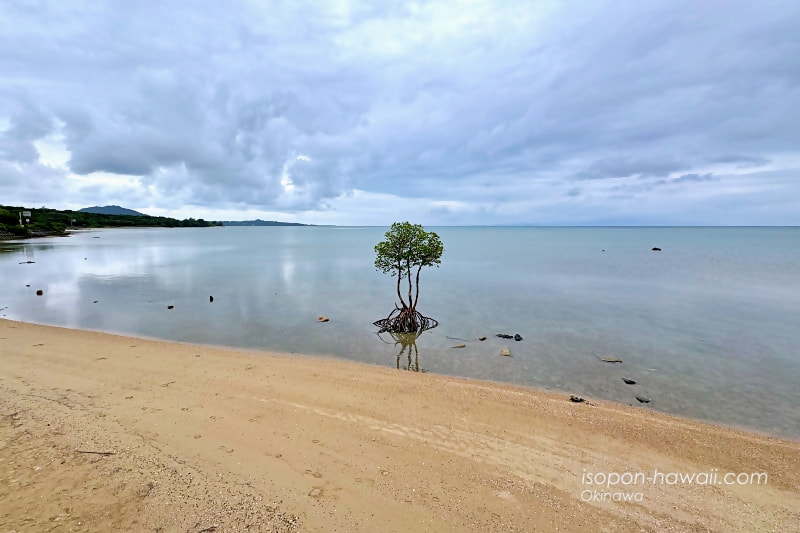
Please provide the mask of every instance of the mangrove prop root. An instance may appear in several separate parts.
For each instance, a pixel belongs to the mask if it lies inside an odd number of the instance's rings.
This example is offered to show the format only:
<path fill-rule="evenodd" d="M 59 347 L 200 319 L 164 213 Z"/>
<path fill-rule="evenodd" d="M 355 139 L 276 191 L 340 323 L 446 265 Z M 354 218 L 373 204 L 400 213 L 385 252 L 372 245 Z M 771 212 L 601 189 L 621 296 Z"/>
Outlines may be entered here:
<path fill-rule="evenodd" d="M 385 318 L 376 321 L 372 324 L 380 328 L 379 333 L 387 332 L 394 333 L 405 333 L 420 332 L 437 327 L 439 322 L 434 319 L 424 316 L 413 308 L 407 307 L 400 308 L 395 305 L 395 309 Z"/>

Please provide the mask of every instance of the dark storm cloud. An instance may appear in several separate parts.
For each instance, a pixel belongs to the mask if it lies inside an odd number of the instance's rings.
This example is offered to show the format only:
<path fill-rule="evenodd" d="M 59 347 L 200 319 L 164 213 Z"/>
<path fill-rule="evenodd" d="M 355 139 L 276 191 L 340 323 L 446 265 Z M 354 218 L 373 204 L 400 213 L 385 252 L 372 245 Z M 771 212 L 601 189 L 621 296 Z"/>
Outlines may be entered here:
<path fill-rule="evenodd" d="M 148 205 L 245 206 L 267 210 L 310 213 L 379 198 L 353 194 L 353 190 L 426 202 L 433 221 L 461 223 L 501 222 L 528 213 L 548 213 L 552 220 L 570 220 L 588 207 L 624 209 L 615 199 L 623 188 L 647 205 L 664 183 L 685 190 L 706 185 L 704 177 L 736 169 L 797 167 L 800 132 L 800 6 L 776 2 L 518 2 L 384 4 L 361 2 L 243 2 L 198 4 L 191 2 L 63 2 L 47 4 L 2 1 L 0 45 L 0 179 L 3 197 L 11 194 L 23 163 L 27 178 L 46 184 L 67 174 L 100 176 L 104 184 L 63 185 L 73 202 L 100 203 L 87 193 L 114 189 Z M 59 142 L 68 154 L 62 174 L 42 162 Z M 722 203 L 737 193 L 719 179 L 712 192 Z M 774 179 L 753 173 L 751 190 Z M 661 203 L 697 201 L 672 195 Z"/>

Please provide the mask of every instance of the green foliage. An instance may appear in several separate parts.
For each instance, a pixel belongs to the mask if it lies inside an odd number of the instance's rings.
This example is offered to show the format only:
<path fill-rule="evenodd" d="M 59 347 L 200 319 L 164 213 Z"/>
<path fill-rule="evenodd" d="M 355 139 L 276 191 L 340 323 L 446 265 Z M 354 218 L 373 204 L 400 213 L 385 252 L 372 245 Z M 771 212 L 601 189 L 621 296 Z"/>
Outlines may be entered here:
<path fill-rule="evenodd" d="M 10 225 L 0 224 L 0 232 L 5 231 L 12 234 L 16 236 L 27 236 L 28 232 L 26 228 L 22 226 L 16 225 L 18 224 Z"/>
<path fill-rule="evenodd" d="M 17 212 L 13 212 L 6 209 L 0 208 L 0 224 L 8 226 L 14 226 L 18 225 L 19 221 L 19 217 Z"/>
<path fill-rule="evenodd" d="M 426 232 L 422 225 L 405 222 L 395 222 L 385 235 L 386 239 L 374 247 L 377 257 L 375 261 L 376 268 L 385 273 L 398 273 L 402 277 L 409 275 L 411 268 L 425 266 L 439 266 L 444 248 L 436 232 Z"/>
<path fill-rule="evenodd" d="M 385 235 L 386 239 L 376 245 L 374 249 L 377 255 L 375 262 L 375 268 L 385 273 L 390 273 L 397 276 L 397 294 L 404 308 L 415 308 L 419 294 L 419 274 L 422 266 L 439 266 L 444 249 L 443 245 L 438 235 L 434 232 L 426 232 L 422 225 L 405 222 L 395 222 Z M 408 279 L 408 303 L 404 299 L 400 292 L 400 283 L 403 278 Z M 416 268 L 416 296 L 412 301 L 412 272 Z"/>
<path fill-rule="evenodd" d="M 62 233 L 66 230 L 66 225 L 62 223 L 53 221 L 55 222 L 50 222 L 49 226 L 50 230 L 54 231 L 58 233 Z"/>

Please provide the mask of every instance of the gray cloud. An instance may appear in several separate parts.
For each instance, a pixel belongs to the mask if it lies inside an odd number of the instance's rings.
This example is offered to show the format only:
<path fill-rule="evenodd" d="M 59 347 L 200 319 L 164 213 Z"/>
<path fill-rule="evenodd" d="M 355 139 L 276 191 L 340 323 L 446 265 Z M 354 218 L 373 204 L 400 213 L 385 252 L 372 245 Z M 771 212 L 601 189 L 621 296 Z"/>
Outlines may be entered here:
<path fill-rule="evenodd" d="M 675 179 L 671 180 L 672 183 L 691 182 L 713 181 L 715 179 L 712 173 L 700 174 L 692 173 L 694 174 L 685 174 Z"/>
<path fill-rule="evenodd" d="M 38 191 L 40 203 L 86 205 L 120 203 L 137 208 L 194 206 L 202 214 L 242 208 L 329 221 L 348 220 L 360 208 L 371 221 L 392 222 L 402 210 L 385 205 L 382 219 L 366 205 L 388 196 L 418 203 L 420 216 L 436 223 L 474 223 L 531 222 L 603 221 L 613 209 L 633 221 L 653 218 L 651 213 L 630 212 L 622 196 L 634 197 L 642 210 L 658 200 L 660 221 L 675 224 L 690 205 L 732 201 L 727 179 L 708 180 L 736 170 L 752 191 L 771 180 L 748 169 L 788 170 L 799 166 L 796 139 L 800 138 L 800 35 L 800 5 L 777 1 L 757 4 L 738 0 L 721 5 L 685 1 L 592 3 L 573 7 L 559 3 L 399 4 L 386 7 L 365 2 L 291 2 L 206 4 L 171 2 L 155 8 L 151 2 L 61 2 L 52 6 L 3 1 L 5 24 L 0 40 L 0 195 L 28 201 Z M 62 171 L 42 162 L 58 144 L 66 155 Z M 25 163 L 26 179 L 40 182 L 38 189 L 20 189 L 18 164 Z M 676 188 L 704 187 L 702 196 L 675 194 Z M 798 200 L 800 186 L 789 183 L 785 193 Z M 60 195 L 41 196 L 57 179 Z M 727 210 L 733 224 L 738 212 Z"/>
<path fill-rule="evenodd" d="M 601 179 L 635 177 L 662 177 L 686 169 L 689 165 L 675 161 L 672 157 L 654 157 L 636 160 L 624 157 L 617 157 L 604 159 L 592 162 L 586 169 L 573 174 L 572 178 L 580 180 L 589 179 Z"/>
<path fill-rule="evenodd" d="M 32 105 L 24 95 L 17 95 L 13 99 L 15 104 L 12 108 L 8 118 L 9 124 L 8 128 L 0 134 L 0 158 L 6 161 L 22 163 L 38 162 L 39 154 L 33 142 L 38 139 L 48 134 L 52 127 L 52 118 L 46 113 Z"/>
<path fill-rule="evenodd" d="M 764 157 L 756 157 L 744 155 L 725 155 L 714 157 L 709 159 L 709 163 L 736 164 L 736 168 L 744 169 L 762 167 L 771 163 L 771 160 Z"/>

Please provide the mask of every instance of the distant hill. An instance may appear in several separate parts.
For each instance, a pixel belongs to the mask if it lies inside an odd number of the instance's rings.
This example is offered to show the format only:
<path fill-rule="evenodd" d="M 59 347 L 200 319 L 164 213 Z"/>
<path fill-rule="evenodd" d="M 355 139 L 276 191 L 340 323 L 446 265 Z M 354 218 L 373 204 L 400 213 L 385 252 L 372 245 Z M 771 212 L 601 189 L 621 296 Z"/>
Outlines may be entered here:
<path fill-rule="evenodd" d="M 222 226 L 308 226 L 308 224 L 295 223 L 291 222 L 267 221 L 259 219 L 254 220 L 244 221 L 222 221 Z"/>
<path fill-rule="evenodd" d="M 114 215 L 148 216 L 142 213 L 115 205 L 110 205 L 106 206 L 96 206 L 80 209 L 78 212 L 112 215 Z"/>

